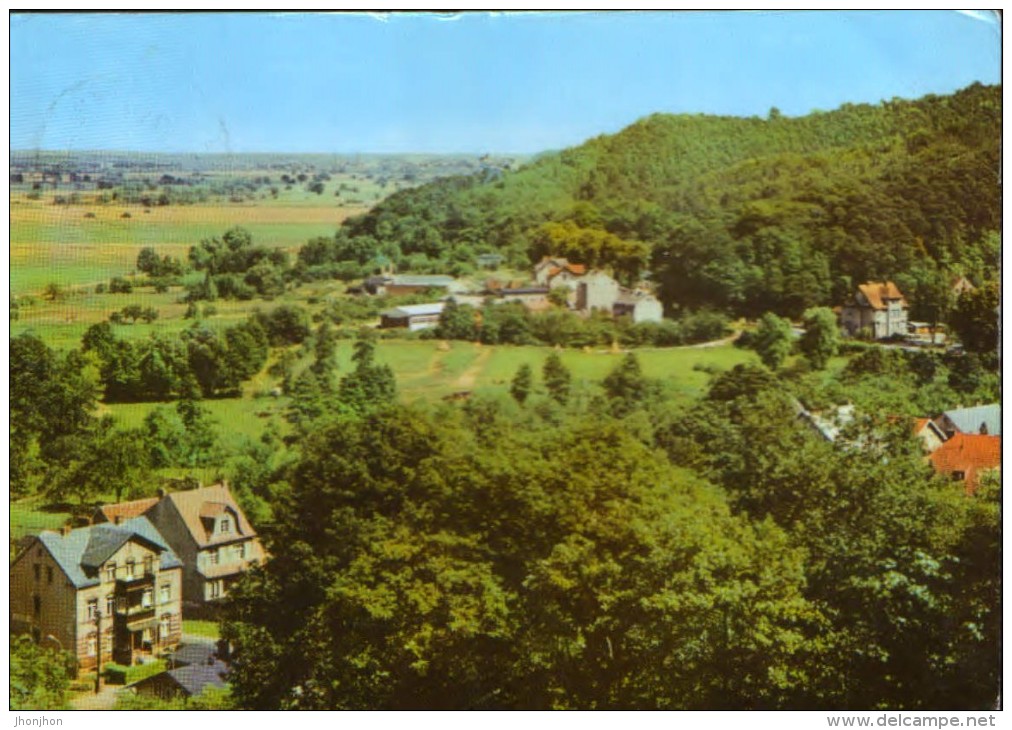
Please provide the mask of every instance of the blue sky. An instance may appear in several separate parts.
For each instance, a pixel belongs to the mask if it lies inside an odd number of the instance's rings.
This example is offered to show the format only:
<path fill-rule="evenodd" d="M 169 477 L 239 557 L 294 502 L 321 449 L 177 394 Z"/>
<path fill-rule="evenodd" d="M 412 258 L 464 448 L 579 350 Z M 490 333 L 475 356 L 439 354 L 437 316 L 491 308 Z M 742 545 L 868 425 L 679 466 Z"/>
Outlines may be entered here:
<path fill-rule="evenodd" d="M 184 152 L 534 152 L 577 144 L 597 134 L 614 132 L 654 111 L 764 116 L 773 105 L 789 116 L 841 105 L 950 92 L 975 82 L 1000 83 L 1001 42 L 998 22 L 951 11 L 745 12 L 598 13 L 423 15 L 121 14 L 15 15 L 10 22 L 11 148 L 16 149 L 106 149 Z"/>

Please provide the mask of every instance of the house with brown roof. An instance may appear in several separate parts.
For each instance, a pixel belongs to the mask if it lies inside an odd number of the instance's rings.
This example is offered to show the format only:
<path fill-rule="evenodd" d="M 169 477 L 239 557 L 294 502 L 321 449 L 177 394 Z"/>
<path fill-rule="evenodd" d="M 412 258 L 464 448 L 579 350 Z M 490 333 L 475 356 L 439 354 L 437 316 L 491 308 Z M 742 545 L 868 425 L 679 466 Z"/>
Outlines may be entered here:
<path fill-rule="evenodd" d="M 983 474 L 990 470 L 1000 469 L 1001 461 L 1001 437 L 987 434 L 969 434 L 958 432 L 928 456 L 929 460 L 936 472 L 953 480 L 964 483 L 967 494 L 974 493 Z"/>
<path fill-rule="evenodd" d="M 206 606 L 227 595 L 229 587 L 247 568 L 264 560 L 265 552 L 256 532 L 231 494 L 225 483 L 168 493 L 155 498 L 104 506 L 95 511 L 94 521 L 115 521 L 121 516 L 141 509 L 183 563 L 182 588 L 185 605 L 193 607 Z"/>
<path fill-rule="evenodd" d="M 853 297 L 841 310 L 841 325 L 851 336 L 862 330 L 868 330 L 875 339 L 883 339 L 898 335 L 902 336 L 907 334 L 907 317 L 908 305 L 903 295 L 893 281 L 862 283 Z"/>
<path fill-rule="evenodd" d="M 248 567 L 260 564 L 265 559 L 265 552 L 256 532 L 232 496 L 226 484 L 222 483 L 201 488 L 173 492 L 164 496 L 146 514 L 184 564 L 183 581 L 184 600 L 187 605 L 198 606 L 208 605 L 227 595 L 229 588 Z"/>
<path fill-rule="evenodd" d="M 588 269 L 584 264 L 574 264 L 562 257 L 544 257 L 534 268 L 534 280 L 541 289 L 531 288 L 524 291 L 545 291 L 543 303 L 547 307 L 548 301 L 547 293 L 556 289 L 566 289 L 569 309 L 588 314 L 594 311 L 606 312 L 616 317 L 629 316 L 634 323 L 645 322 L 660 322 L 663 317 L 663 307 L 653 294 L 643 289 L 630 289 L 623 287 L 607 272 L 595 269 Z"/>
<path fill-rule="evenodd" d="M 553 286 L 569 285 L 573 280 L 583 276 L 588 272 L 584 264 L 574 264 L 562 257 L 551 257 L 545 256 L 534 268 L 534 280 L 540 286 Z"/>
<path fill-rule="evenodd" d="M 115 524 L 107 523 L 59 532 L 45 531 L 24 541 L 10 568 L 10 617 L 12 633 L 29 633 L 39 643 L 68 651 L 76 658 L 78 670 L 90 670 L 100 662 L 112 661 L 127 665 L 172 649 L 180 642 L 182 622 L 182 563 L 148 519 L 136 517 Z"/>

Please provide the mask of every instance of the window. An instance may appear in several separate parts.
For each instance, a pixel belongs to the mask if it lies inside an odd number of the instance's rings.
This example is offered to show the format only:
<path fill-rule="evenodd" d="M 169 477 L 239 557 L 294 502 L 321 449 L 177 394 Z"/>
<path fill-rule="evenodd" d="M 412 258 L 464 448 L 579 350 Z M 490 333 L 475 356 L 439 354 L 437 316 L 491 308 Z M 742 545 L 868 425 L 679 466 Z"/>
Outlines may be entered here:
<path fill-rule="evenodd" d="M 87 603 L 87 619 L 92 620 L 96 618 L 98 610 L 98 599 L 90 599 Z"/>
<path fill-rule="evenodd" d="M 170 586 L 169 584 L 165 584 L 160 587 L 160 599 L 159 599 L 161 603 L 166 603 L 170 601 L 171 593 Z"/>
<path fill-rule="evenodd" d="M 106 576 L 107 580 L 111 582 L 116 580 L 116 562 L 111 562 L 106 565 Z"/>
<path fill-rule="evenodd" d="M 163 615 L 159 624 L 159 641 L 165 641 L 169 638 L 171 625 L 170 621 L 171 617 L 170 615 Z"/>
<path fill-rule="evenodd" d="M 153 589 L 148 588 L 143 591 L 142 596 L 142 600 L 141 604 L 143 608 L 150 608 L 153 604 Z"/>
<path fill-rule="evenodd" d="M 41 598 L 37 595 L 33 595 L 33 608 L 35 616 L 39 617 L 41 610 Z"/>
<path fill-rule="evenodd" d="M 107 616 L 111 616 L 115 611 L 115 598 L 114 594 L 110 594 L 106 596 L 105 605 L 105 612 Z"/>
<path fill-rule="evenodd" d="M 239 559 L 245 559 L 246 555 L 246 543 L 242 542 L 244 543 L 239 543 L 236 547 L 236 554 Z"/>
<path fill-rule="evenodd" d="M 217 565 L 219 562 L 219 552 L 218 548 L 214 548 L 208 552 L 208 559 L 210 565 Z"/>
<path fill-rule="evenodd" d="M 215 580 L 210 582 L 210 599 L 219 598 L 221 595 L 221 580 Z"/>
<path fill-rule="evenodd" d="M 144 574 L 151 574 L 153 571 L 153 556 L 149 555 L 144 558 Z"/>
<path fill-rule="evenodd" d="M 129 558 L 127 562 L 127 578 L 134 578 L 136 574 L 136 564 L 133 558 Z"/>
<path fill-rule="evenodd" d="M 47 580 L 47 584 L 51 584 L 53 581 L 54 574 L 52 566 L 47 566 L 46 569 Z"/>
<path fill-rule="evenodd" d="M 227 517 L 223 517 L 220 522 L 220 533 L 227 534 L 231 532 L 231 520 Z"/>
<path fill-rule="evenodd" d="M 35 581 L 39 581 L 41 577 L 41 566 L 37 563 L 33 565 L 34 577 Z"/>
<path fill-rule="evenodd" d="M 88 656 L 95 656 L 97 653 L 97 636 L 94 634 L 87 636 L 87 647 L 86 652 Z"/>

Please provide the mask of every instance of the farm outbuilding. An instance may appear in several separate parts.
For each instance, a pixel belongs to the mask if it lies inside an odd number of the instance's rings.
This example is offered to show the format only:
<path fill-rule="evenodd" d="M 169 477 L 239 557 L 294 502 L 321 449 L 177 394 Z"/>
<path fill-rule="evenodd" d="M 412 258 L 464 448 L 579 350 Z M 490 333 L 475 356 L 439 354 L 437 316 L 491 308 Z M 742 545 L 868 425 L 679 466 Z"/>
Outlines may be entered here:
<path fill-rule="evenodd" d="M 444 307 L 444 302 L 413 305 L 405 305 L 381 312 L 381 328 L 407 328 L 410 332 L 437 326 Z"/>

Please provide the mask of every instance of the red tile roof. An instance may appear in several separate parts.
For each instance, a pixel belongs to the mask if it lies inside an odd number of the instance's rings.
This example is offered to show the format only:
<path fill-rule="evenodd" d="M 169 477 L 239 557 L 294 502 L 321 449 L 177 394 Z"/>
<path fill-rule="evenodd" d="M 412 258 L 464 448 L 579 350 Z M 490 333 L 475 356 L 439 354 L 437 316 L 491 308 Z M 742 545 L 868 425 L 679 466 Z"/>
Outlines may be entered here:
<path fill-rule="evenodd" d="M 142 515 L 159 501 L 159 497 L 152 497 L 132 501 L 103 505 L 98 508 L 93 516 L 93 521 L 97 523 L 104 522 L 116 523 Z"/>
<path fill-rule="evenodd" d="M 1001 436 L 957 433 L 937 449 L 928 457 L 937 473 L 950 475 L 961 472 L 965 481 L 967 494 L 972 494 L 976 489 L 981 471 L 1001 467 Z"/>
<path fill-rule="evenodd" d="M 870 282 L 863 284 L 858 287 L 872 308 L 877 309 L 885 309 L 886 307 L 884 300 L 891 300 L 896 299 L 900 300 L 902 306 L 907 306 L 902 294 L 893 282 L 887 281 L 885 282 Z"/>

